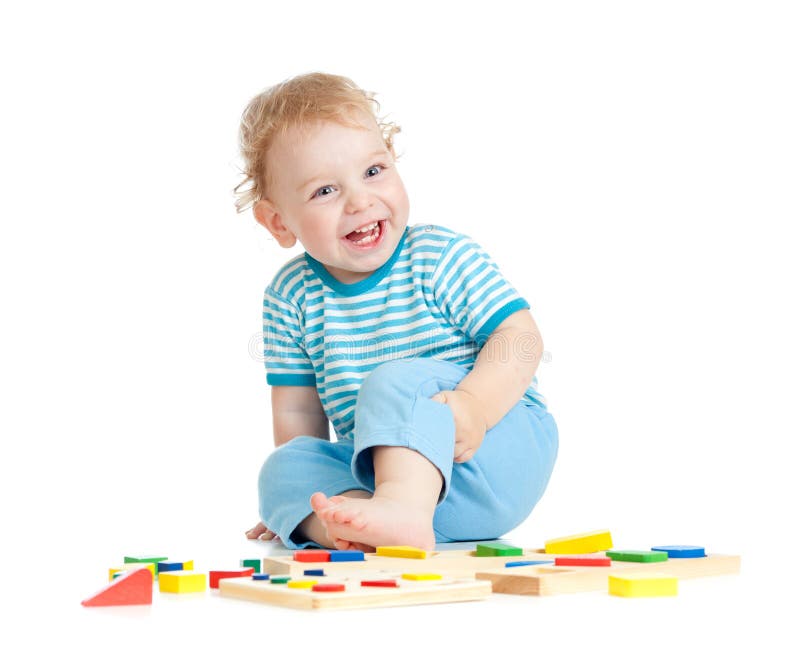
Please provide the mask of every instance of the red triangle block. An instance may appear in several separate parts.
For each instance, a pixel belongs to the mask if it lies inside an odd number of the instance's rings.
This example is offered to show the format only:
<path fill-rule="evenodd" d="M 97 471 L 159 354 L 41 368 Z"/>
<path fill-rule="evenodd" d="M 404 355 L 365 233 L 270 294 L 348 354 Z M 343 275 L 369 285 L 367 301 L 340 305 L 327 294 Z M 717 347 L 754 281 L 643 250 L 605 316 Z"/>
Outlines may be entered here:
<path fill-rule="evenodd" d="M 153 577 L 149 569 L 143 568 L 133 570 L 116 578 L 107 586 L 91 597 L 81 602 L 85 606 L 111 606 L 152 604 L 153 586 Z"/>

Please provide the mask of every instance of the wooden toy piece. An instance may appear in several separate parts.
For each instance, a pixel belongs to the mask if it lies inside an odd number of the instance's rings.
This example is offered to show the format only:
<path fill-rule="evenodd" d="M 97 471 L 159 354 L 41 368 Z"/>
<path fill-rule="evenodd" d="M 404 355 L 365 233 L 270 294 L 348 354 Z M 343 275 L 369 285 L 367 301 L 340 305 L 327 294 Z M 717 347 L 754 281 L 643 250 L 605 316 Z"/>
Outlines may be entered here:
<path fill-rule="evenodd" d="M 408 546 L 380 546 L 382 547 L 377 547 L 375 555 L 383 557 L 395 557 L 415 559 L 425 559 L 428 555 L 427 551 Z"/>
<path fill-rule="evenodd" d="M 321 592 L 325 593 L 336 592 L 343 592 L 347 589 L 344 584 L 327 583 L 323 584 L 315 584 L 312 588 L 312 592 Z"/>
<path fill-rule="evenodd" d="M 251 577 L 255 572 L 252 567 L 242 567 L 228 570 L 215 570 L 209 571 L 209 586 L 213 589 L 218 589 L 220 580 L 231 577 Z"/>
<path fill-rule="evenodd" d="M 405 580 L 419 581 L 436 580 L 442 580 L 442 575 L 434 573 L 403 573 L 401 577 Z"/>
<path fill-rule="evenodd" d="M 319 577 L 325 576 L 325 574 L 324 569 L 308 569 L 303 571 L 303 575 L 312 576 L 321 576 Z"/>
<path fill-rule="evenodd" d="M 273 584 L 279 585 L 288 583 L 292 578 L 289 576 L 271 576 L 269 581 Z"/>
<path fill-rule="evenodd" d="M 506 568 L 526 566 L 543 565 L 548 564 L 552 564 L 555 562 L 552 560 L 534 560 L 532 561 L 514 561 L 506 562 L 505 565 Z"/>
<path fill-rule="evenodd" d="M 552 539 L 545 542 L 545 553 L 550 554 L 561 554 L 575 555 L 592 553 L 607 550 L 613 548 L 612 538 L 609 531 L 594 531 L 575 535 Z"/>
<path fill-rule="evenodd" d="M 331 558 L 331 554 L 329 551 L 319 550 L 298 550 L 293 553 L 294 561 L 307 563 L 314 562 L 329 562 Z"/>
<path fill-rule="evenodd" d="M 270 578 L 270 574 L 262 573 L 254 573 L 252 576 L 252 580 L 263 581 L 269 580 Z"/>
<path fill-rule="evenodd" d="M 140 557 L 124 556 L 123 563 L 151 563 L 156 564 L 159 562 L 168 560 L 169 558 L 165 556 L 151 557 Z"/>
<path fill-rule="evenodd" d="M 306 589 L 311 588 L 317 585 L 317 581 L 312 579 L 307 580 L 291 580 L 287 581 L 288 588 L 295 589 Z"/>
<path fill-rule="evenodd" d="M 355 550 L 339 550 L 339 551 L 330 551 L 330 562 L 340 562 L 365 561 L 365 554 L 363 551 Z"/>
<path fill-rule="evenodd" d="M 191 570 L 182 570 L 178 571 L 163 572 L 159 576 L 159 588 L 161 592 L 184 594 L 185 593 L 205 592 L 207 584 L 207 576 L 203 573 L 198 573 Z"/>
<path fill-rule="evenodd" d="M 239 561 L 242 568 L 253 568 L 255 574 L 261 573 L 261 559 L 243 559 Z"/>
<path fill-rule="evenodd" d="M 150 570 L 146 568 L 140 568 L 131 571 L 125 572 L 97 593 L 81 602 L 83 606 L 91 607 L 129 605 L 143 605 L 152 604 L 153 584 L 153 576 Z"/>
<path fill-rule="evenodd" d="M 157 569 L 159 574 L 169 571 L 177 571 L 184 570 L 183 562 L 163 561 L 157 563 Z"/>
<path fill-rule="evenodd" d="M 220 582 L 220 595 L 223 596 L 299 609 L 312 610 L 405 606 L 409 605 L 478 600 L 484 599 L 491 594 L 491 584 L 487 581 L 476 581 L 470 578 L 446 579 L 431 581 L 412 581 L 402 580 L 398 573 L 392 585 L 376 585 L 377 577 L 353 577 L 349 572 L 346 578 L 318 584 L 310 589 L 292 589 L 284 585 L 268 585 L 247 579 L 225 579 Z M 386 577 L 387 572 L 382 571 L 379 575 Z M 363 583 L 372 581 L 372 585 Z"/>
<path fill-rule="evenodd" d="M 494 593 L 503 593 L 542 596 L 559 594 L 607 590 L 609 575 L 623 575 L 634 574 L 663 575 L 686 579 L 738 573 L 740 569 L 740 557 L 733 555 L 714 555 L 710 554 L 703 558 L 669 559 L 665 561 L 648 563 L 612 561 L 610 567 L 567 567 L 541 566 L 495 569 L 476 572 L 475 579 L 491 581 Z"/>
<path fill-rule="evenodd" d="M 523 555 L 522 549 L 517 547 L 509 546 L 498 544 L 477 544 L 475 554 L 478 557 L 505 557 L 510 556 Z"/>
<path fill-rule="evenodd" d="M 706 556 L 704 547 L 697 546 L 676 545 L 672 546 L 666 546 L 654 547 L 650 550 L 666 552 L 669 558 L 697 558 Z"/>
<path fill-rule="evenodd" d="M 389 587 L 394 588 L 398 587 L 398 582 L 394 579 L 382 579 L 380 580 L 362 580 L 360 584 L 363 587 Z"/>
<path fill-rule="evenodd" d="M 676 596 L 678 592 L 678 577 L 653 574 L 631 573 L 627 574 L 610 575 L 608 579 L 608 591 L 611 595 L 623 597 L 649 597 Z"/>
<path fill-rule="evenodd" d="M 611 560 L 625 562 L 652 563 L 665 561 L 669 558 L 667 552 L 655 551 L 617 550 L 610 550 L 605 553 Z"/>
<path fill-rule="evenodd" d="M 155 565 L 154 563 L 126 563 L 118 567 L 109 569 L 109 581 L 129 571 L 144 568 L 148 569 L 155 579 L 156 574 Z"/>
<path fill-rule="evenodd" d="M 602 566 L 609 567 L 611 564 L 611 559 L 608 557 L 560 556 L 555 558 L 555 566 Z"/>

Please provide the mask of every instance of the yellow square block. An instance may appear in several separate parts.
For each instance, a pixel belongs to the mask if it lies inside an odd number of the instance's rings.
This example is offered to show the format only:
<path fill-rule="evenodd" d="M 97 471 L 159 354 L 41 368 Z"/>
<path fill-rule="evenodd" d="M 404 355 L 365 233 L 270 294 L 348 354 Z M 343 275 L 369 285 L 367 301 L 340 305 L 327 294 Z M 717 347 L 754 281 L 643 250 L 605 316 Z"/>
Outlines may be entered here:
<path fill-rule="evenodd" d="M 384 546 L 376 548 L 376 556 L 396 557 L 416 559 L 423 559 L 427 558 L 427 551 L 413 547 L 405 546 Z"/>
<path fill-rule="evenodd" d="M 545 553 L 550 554 L 587 554 L 612 549 L 613 545 L 611 535 L 609 531 L 596 531 L 548 540 L 545 543 Z"/>
<path fill-rule="evenodd" d="M 402 578 L 406 580 L 422 581 L 427 580 L 441 580 L 442 576 L 438 574 L 432 573 L 403 573 Z"/>
<path fill-rule="evenodd" d="M 183 565 L 183 570 L 194 570 L 194 564 L 193 560 L 189 560 L 182 563 Z"/>
<path fill-rule="evenodd" d="M 145 568 L 149 569 L 155 581 L 156 573 L 156 565 L 153 563 L 126 563 L 118 567 L 109 569 L 109 581 L 112 581 L 116 576 L 131 570 Z"/>
<path fill-rule="evenodd" d="M 290 580 L 287 584 L 288 588 L 309 589 L 319 582 L 316 580 Z"/>
<path fill-rule="evenodd" d="M 178 593 L 202 592 L 206 590 L 207 582 L 207 578 L 205 573 L 196 573 L 190 570 L 178 570 L 180 571 L 162 572 L 159 576 L 159 588 L 161 592 Z"/>
<path fill-rule="evenodd" d="M 608 581 L 608 592 L 612 595 L 624 597 L 649 597 L 676 596 L 678 592 L 678 578 L 664 575 L 641 573 L 610 575 Z"/>

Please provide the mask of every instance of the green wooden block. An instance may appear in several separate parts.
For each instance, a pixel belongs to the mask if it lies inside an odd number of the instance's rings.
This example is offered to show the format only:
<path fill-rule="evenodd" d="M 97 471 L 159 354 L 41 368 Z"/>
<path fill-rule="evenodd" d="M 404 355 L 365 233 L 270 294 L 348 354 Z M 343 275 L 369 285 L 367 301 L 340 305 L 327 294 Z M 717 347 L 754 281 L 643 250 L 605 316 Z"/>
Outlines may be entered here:
<path fill-rule="evenodd" d="M 668 560 L 668 553 L 657 551 L 616 550 L 606 551 L 606 556 L 613 561 L 621 561 L 643 563 L 648 563 L 659 562 Z"/>
<path fill-rule="evenodd" d="M 124 556 L 124 563 L 151 563 L 156 564 L 159 562 L 166 561 L 170 558 L 166 557 L 150 557 L 140 558 L 128 556 Z"/>
<path fill-rule="evenodd" d="M 261 559 L 243 559 L 239 561 L 241 567 L 252 567 L 255 574 L 261 573 Z"/>
<path fill-rule="evenodd" d="M 522 549 L 517 547 L 494 544 L 477 544 L 475 555 L 479 557 L 501 557 L 523 555 Z"/>
<path fill-rule="evenodd" d="M 292 578 L 289 576 L 271 576 L 269 581 L 273 584 L 285 584 Z"/>

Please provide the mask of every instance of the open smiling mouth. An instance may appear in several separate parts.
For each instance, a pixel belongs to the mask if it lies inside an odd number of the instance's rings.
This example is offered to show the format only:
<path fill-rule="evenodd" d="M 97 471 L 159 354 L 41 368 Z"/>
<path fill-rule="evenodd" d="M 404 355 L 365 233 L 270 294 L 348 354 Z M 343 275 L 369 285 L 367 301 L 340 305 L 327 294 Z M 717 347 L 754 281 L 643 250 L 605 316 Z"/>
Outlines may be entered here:
<path fill-rule="evenodd" d="M 346 238 L 354 247 L 366 249 L 374 247 L 379 243 L 383 235 L 386 220 L 381 219 L 368 224 L 346 235 Z"/>

